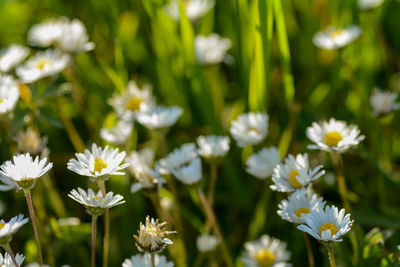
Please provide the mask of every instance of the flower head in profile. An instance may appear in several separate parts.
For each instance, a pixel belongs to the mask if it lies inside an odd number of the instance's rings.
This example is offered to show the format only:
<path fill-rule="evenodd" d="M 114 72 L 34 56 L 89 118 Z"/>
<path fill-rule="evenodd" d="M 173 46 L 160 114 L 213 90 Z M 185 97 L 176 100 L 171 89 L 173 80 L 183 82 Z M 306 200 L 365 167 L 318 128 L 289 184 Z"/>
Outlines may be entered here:
<path fill-rule="evenodd" d="M 131 135 L 133 127 L 133 123 L 131 121 L 119 120 L 115 126 L 111 128 L 102 128 L 100 131 L 100 137 L 104 140 L 110 143 L 118 146 L 126 143 Z"/>
<path fill-rule="evenodd" d="M 373 110 L 373 114 L 376 116 L 382 115 L 398 109 L 400 108 L 400 103 L 397 103 L 396 100 L 398 96 L 397 92 L 382 91 L 377 88 L 375 88 L 373 93 L 370 98 L 370 104 Z"/>
<path fill-rule="evenodd" d="M 359 130 L 357 126 L 353 125 L 348 126 L 346 122 L 342 121 L 336 121 L 333 117 L 328 121 L 330 122 L 324 121 L 318 123 L 314 122 L 311 127 L 308 127 L 306 133 L 308 138 L 316 144 L 307 146 L 310 149 L 318 149 L 326 151 L 335 151 L 340 153 L 345 152 L 352 147 L 358 145 L 365 137 L 361 135 Z"/>
<path fill-rule="evenodd" d="M 305 189 L 299 189 L 289 196 L 287 200 L 284 200 L 278 205 L 279 209 L 277 213 L 283 219 L 295 223 L 299 224 L 304 223 L 304 216 L 314 210 L 318 210 L 324 207 L 325 203 L 322 197 L 319 197 L 314 193 L 309 192 Z"/>
<path fill-rule="evenodd" d="M 104 211 L 106 209 L 125 203 L 121 195 L 114 195 L 113 192 L 108 192 L 104 198 L 103 194 L 100 190 L 97 194 L 91 189 L 89 188 L 87 192 L 79 187 L 77 190 L 73 190 L 67 195 L 71 198 L 81 204 L 84 205 L 88 213 L 92 215 L 97 216 L 101 215 Z"/>
<path fill-rule="evenodd" d="M 175 124 L 179 118 L 183 113 L 182 108 L 176 106 L 166 107 L 162 106 L 158 106 L 155 108 L 144 112 L 140 112 L 137 117 L 137 121 L 148 129 L 151 130 L 166 130 Z"/>
<path fill-rule="evenodd" d="M 268 133 L 268 122 L 269 118 L 266 113 L 257 113 L 251 112 L 249 113 L 241 114 L 236 120 L 232 122 L 231 126 L 230 131 L 233 137 L 236 141 L 238 146 L 243 147 L 250 145 L 254 145 L 258 144 L 264 140 Z"/>
<path fill-rule="evenodd" d="M 22 82 L 27 83 L 31 83 L 43 78 L 53 76 L 61 72 L 65 68 L 66 68 L 70 61 L 70 56 L 66 54 L 62 54 L 59 50 L 55 49 L 46 49 L 48 50 L 38 52 L 32 57 L 27 60 L 23 65 L 17 67 L 16 72 Z"/>
<path fill-rule="evenodd" d="M 16 44 L 14 44 L 0 50 L 0 72 L 8 72 L 27 57 L 29 53 L 29 49 L 23 46 Z"/>
<path fill-rule="evenodd" d="M 62 29 L 67 22 L 67 18 L 63 17 L 59 18 L 54 18 L 46 21 L 40 24 L 37 24 L 31 27 L 28 33 L 28 43 L 31 45 L 41 47 L 48 47 L 54 45 L 58 42 L 61 37 L 62 33 Z"/>
<path fill-rule="evenodd" d="M 17 184 L 19 188 L 25 189 L 32 188 L 37 180 L 51 169 L 54 163 L 47 163 L 47 157 L 40 160 L 38 155 L 34 160 L 29 153 L 14 156 L 12 161 L 7 161 L 0 166 L 0 173 L 2 174 Z"/>
<path fill-rule="evenodd" d="M 183 3 L 186 15 L 192 22 L 196 22 L 197 21 L 202 17 L 215 5 L 215 1 L 213 0 L 184 0 Z M 177 0 L 172 0 L 169 4 L 164 7 L 164 10 L 170 17 L 176 21 L 179 21 L 180 17 L 179 10 L 179 1 Z"/>
<path fill-rule="evenodd" d="M 350 231 L 353 222 L 350 218 L 350 214 L 345 215 L 345 211 L 343 208 L 339 211 L 337 207 L 333 206 L 326 206 L 324 210 L 322 207 L 318 210 L 315 210 L 308 214 L 304 216 L 305 223 L 297 227 L 298 229 L 307 233 L 319 240 L 327 242 L 338 242 L 342 241 L 341 237 L 345 234 Z"/>
<path fill-rule="evenodd" d="M 259 152 L 255 153 L 248 158 L 246 162 L 246 167 L 247 165 L 246 171 L 251 174 L 260 179 L 265 179 L 271 176 L 276 165 L 280 164 L 280 157 L 278 149 L 275 147 L 268 148 L 262 148 Z"/>
<path fill-rule="evenodd" d="M 227 50 L 229 50 L 231 46 L 231 41 L 227 38 L 222 37 L 214 33 L 208 36 L 198 35 L 195 39 L 195 54 L 198 62 L 203 65 L 211 65 L 218 64 L 224 61 L 229 62 L 230 58 L 227 54 Z"/>
<path fill-rule="evenodd" d="M 135 241 L 136 241 L 136 245 L 139 251 L 151 253 L 159 252 L 164 249 L 166 245 L 174 244 L 170 239 L 166 238 L 167 235 L 177 232 L 173 231 L 165 231 L 166 222 L 159 223 L 158 219 L 151 218 L 147 215 L 145 224 L 140 223 L 140 227 L 138 231 L 138 235 L 134 235 Z"/>
<path fill-rule="evenodd" d="M 266 266 L 271 267 L 288 267 L 292 265 L 286 262 L 290 259 L 291 253 L 286 250 L 287 244 L 281 240 L 271 237 L 267 235 L 263 235 L 258 240 L 246 242 L 245 245 L 245 251 L 241 259 L 246 267 L 262 267 Z"/>
<path fill-rule="evenodd" d="M 70 159 L 67 165 L 68 169 L 77 173 L 81 175 L 90 177 L 94 179 L 107 179 L 111 175 L 124 175 L 124 172 L 120 171 L 124 169 L 130 165 L 127 163 L 121 164 L 127 154 L 124 152 L 119 153 L 119 149 L 109 149 L 108 145 L 104 149 L 93 143 L 91 152 L 87 149 L 82 153 L 75 153 L 77 159 Z"/>
<path fill-rule="evenodd" d="M 149 253 L 145 253 L 144 255 L 139 254 L 131 257 L 130 259 L 124 259 L 126 260 L 122 263 L 122 267 L 153 267 L 151 262 L 151 257 Z M 169 262 L 165 256 L 160 256 L 162 255 L 155 254 L 155 265 L 154 267 L 172 267 L 174 266 L 173 262 Z"/>
<path fill-rule="evenodd" d="M 118 116 L 126 121 L 133 121 L 138 113 L 141 112 L 147 111 L 152 109 L 155 103 L 152 93 L 152 88 L 149 84 L 144 84 L 141 89 L 135 81 L 130 81 L 126 89 L 120 94 L 116 94 L 109 100 L 109 104 L 113 107 L 116 112 Z"/>
<path fill-rule="evenodd" d="M 358 0 L 358 5 L 361 10 L 369 10 L 377 7 L 381 5 L 384 1 L 385 0 Z"/>
<path fill-rule="evenodd" d="M 12 76 L 6 75 L 0 75 L 0 115 L 8 112 L 14 109 L 20 95 L 19 91 L 18 84 L 13 78 Z"/>
<path fill-rule="evenodd" d="M 29 127 L 23 132 L 21 131 L 17 133 L 17 137 L 16 135 L 15 140 L 17 142 L 18 150 L 19 152 L 24 153 L 29 153 L 32 155 L 39 155 L 45 149 L 48 140 L 46 136 L 41 138 L 39 134 L 36 130 L 31 127 Z"/>
<path fill-rule="evenodd" d="M 359 26 L 351 25 L 345 28 L 341 29 L 332 27 L 328 27 L 326 30 L 319 32 L 315 35 L 313 39 L 313 43 L 319 48 L 331 50 L 336 49 L 342 48 L 356 39 L 361 35 L 361 29 Z"/>
<path fill-rule="evenodd" d="M 10 255 L 6 252 L 4 255 L 0 254 L 0 266 L 5 267 L 15 267 L 14 263 Z M 25 256 L 21 254 L 17 253 L 15 256 L 15 259 L 19 267 L 20 266 L 21 266 L 24 260 L 25 260 Z"/>
<path fill-rule="evenodd" d="M 208 234 L 204 234 L 199 236 L 198 235 L 196 242 L 197 248 L 200 252 L 205 253 L 213 251 L 219 245 L 220 241 L 221 240 L 217 237 L 213 235 Z"/>
<path fill-rule="evenodd" d="M 271 185 L 271 189 L 276 191 L 283 192 L 292 192 L 298 189 L 305 187 L 323 175 L 326 171 L 321 170 L 322 166 L 317 166 L 316 168 L 312 169 L 309 167 L 308 156 L 307 154 L 299 154 L 295 157 L 292 155 L 290 155 L 286 158 L 284 163 L 277 165 L 274 169 L 272 176 L 273 185 Z"/>
<path fill-rule="evenodd" d="M 229 150 L 230 146 L 230 141 L 229 137 L 225 136 L 207 135 L 209 136 L 199 136 L 197 139 L 197 143 L 199 147 L 197 151 L 198 154 L 207 159 L 213 159 L 220 158 L 224 157 Z"/>
<path fill-rule="evenodd" d="M 21 227 L 29 221 L 29 219 L 24 217 L 21 213 L 11 219 L 9 222 L 5 222 L 5 221 L 1 219 L 0 222 L 0 245 L 4 245 L 9 243 L 12 239 L 12 235 L 18 231 Z"/>

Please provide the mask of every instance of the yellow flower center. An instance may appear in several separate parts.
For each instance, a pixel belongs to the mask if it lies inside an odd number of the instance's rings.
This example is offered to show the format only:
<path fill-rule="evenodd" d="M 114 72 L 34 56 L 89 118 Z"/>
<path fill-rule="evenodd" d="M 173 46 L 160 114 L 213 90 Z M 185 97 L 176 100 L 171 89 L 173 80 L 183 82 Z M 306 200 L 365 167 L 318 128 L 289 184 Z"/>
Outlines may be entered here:
<path fill-rule="evenodd" d="M 260 134 L 261 134 L 259 130 L 257 128 L 253 127 L 248 129 L 248 133 L 253 132 L 259 135 Z"/>
<path fill-rule="evenodd" d="M 0 222 L 0 229 L 2 229 L 5 225 L 5 223 L 4 222 Z"/>
<path fill-rule="evenodd" d="M 343 137 L 340 132 L 336 131 L 330 131 L 325 134 L 324 139 L 325 144 L 329 146 L 337 146 L 338 143 L 342 140 L 343 140 Z"/>
<path fill-rule="evenodd" d="M 344 30 L 340 29 L 341 30 L 336 30 L 331 32 L 329 35 L 331 38 L 335 38 L 343 34 L 344 32 Z"/>
<path fill-rule="evenodd" d="M 51 61 L 46 58 L 43 58 L 39 59 L 36 63 L 36 68 L 41 69 L 39 70 L 43 70 L 47 65 L 51 64 Z"/>
<path fill-rule="evenodd" d="M 327 230 L 330 230 L 331 236 L 334 236 L 338 231 L 338 229 L 336 225 L 332 223 L 325 223 L 321 225 L 319 229 L 319 233 L 320 237 L 322 233 L 323 232 Z"/>
<path fill-rule="evenodd" d="M 295 188 L 301 188 L 302 186 L 298 181 L 296 177 L 300 174 L 299 173 L 297 169 L 293 170 L 289 173 L 289 181 L 291 185 Z"/>
<path fill-rule="evenodd" d="M 309 214 L 310 212 L 311 211 L 307 208 L 301 208 L 297 209 L 294 213 L 296 216 L 300 218 L 302 214 Z"/>
<path fill-rule="evenodd" d="M 101 172 L 102 169 L 107 168 L 107 163 L 101 158 L 96 158 L 94 162 L 94 171 Z"/>
<path fill-rule="evenodd" d="M 126 108 L 132 111 L 136 111 L 140 109 L 140 106 L 143 101 L 143 99 L 139 97 L 135 96 L 134 96 L 130 98 L 125 102 L 125 108 Z"/>
<path fill-rule="evenodd" d="M 95 195 L 92 196 L 92 197 L 97 200 L 99 199 L 99 196 Z M 102 197 L 102 201 L 104 201 L 104 197 Z"/>
<path fill-rule="evenodd" d="M 4 101 L 5 100 L 0 98 L 0 103 L 3 103 Z"/>
<path fill-rule="evenodd" d="M 270 250 L 266 249 L 262 249 L 257 252 L 256 257 L 257 264 L 263 267 L 268 267 L 272 266 L 275 261 L 275 255 Z"/>

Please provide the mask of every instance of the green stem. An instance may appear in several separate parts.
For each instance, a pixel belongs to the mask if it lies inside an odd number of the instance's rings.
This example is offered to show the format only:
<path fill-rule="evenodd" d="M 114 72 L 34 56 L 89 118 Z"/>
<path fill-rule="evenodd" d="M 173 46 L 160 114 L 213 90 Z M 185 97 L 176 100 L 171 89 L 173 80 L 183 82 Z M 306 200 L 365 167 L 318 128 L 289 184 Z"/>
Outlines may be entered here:
<path fill-rule="evenodd" d="M 104 216 L 105 220 L 105 224 L 104 227 L 105 227 L 104 231 L 103 250 L 103 267 L 107 267 L 108 265 L 109 246 L 110 230 L 110 222 L 109 209 L 105 209 Z M 106 195 L 106 189 L 104 181 L 103 180 L 99 182 L 99 186 L 103 196 L 104 198 Z"/>
<path fill-rule="evenodd" d="M 95 267 L 95 252 L 96 238 L 97 220 L 97 216 L 93 215 L 92 216 L 92 232 L 91 249 L 91 266 L 94 267 Z"/>
<path fill-rule="evenodd" d="M 329 244 L 327 245 L 328 251 L 328 256 L 330 264 L 331 267 L 336 267 L 336 265 L 334 255 L 333 246 Z"/>
<path fill-rule="evenodd" d="M 341 157 L 339 153 L 338 152 L 334 152 L 334 163 L 336 167 L 337 175 L 337 180 L 339 193 L 343 204 L 347 213 L 351 211 L 351 207 L 347 197 L 347 190 L 345 180 L 343 173 L 343 162 Z"/>
<path fill-rule="evenodd" d="M 150 255 L 151 259 L 151 263 L 152 267 L 156 267 L 155 260 L 155 253 L 151 253 Z"/>
<path fill-rule="evenodd" d="M 307 253 L 309 264 L 310 267 L 314 267 L 315 265 L 312 249 L 309 236 L 307 233 L 303 232 L 304 239 L 306 246 L 307 249 Z"/>
<path fill-rule="evenodd" d="M 217 164 L 213 162 L 211 162 L 210 165 L 210 184 L 208 194 L 208 200 L 210 204 L 210 205 L 213 209 L 214 204 L 215 190 L 216 186 L 217 174 Z"/>

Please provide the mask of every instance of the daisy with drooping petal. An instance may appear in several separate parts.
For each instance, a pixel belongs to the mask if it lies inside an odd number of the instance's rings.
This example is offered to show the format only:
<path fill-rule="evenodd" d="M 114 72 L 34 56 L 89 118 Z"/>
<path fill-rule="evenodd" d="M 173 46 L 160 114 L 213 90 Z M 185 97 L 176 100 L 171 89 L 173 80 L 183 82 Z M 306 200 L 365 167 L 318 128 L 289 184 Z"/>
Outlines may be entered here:
<path fill-rule="evenodd" d="M 255 113 L 251 112 L 249 113 L 241 114 L 236 120 L 232 122 L 230 130 L 231 134 L 236 141 L 239 147 L 244 147 L 250 145 L 254 145 L 258 144 L 264 140 L 268 133 L 268 122 L 269 118 L 266 113 Z"/>
<path fill-rule="evenodd" d="M 186 15 L 192 22 L 194 22 L 198 20 L 211 9 L 215 5 L 215 1 L 213 0 L 184 0 L 183 3 Z M 175 0 L 172 0 L 169 4 L 164 7 L 164 11 L 173 19 L 178 22 L 180 18 L 179 9 L 179 1 Z"/>
<path fill-rule="evenodd" d="M 325 30 L 317 33 L 313 38 L 313 42 L 318 48 L 327 49 L 329 50 L 342 48 L 359 37 L 361 34 L 361 29 L 359 26 L 351 25 L 342 29 L 338 29 L 333 27 L 329 27 Z"/>
<path fill-rule="evenodd" d="M 100 137 L 104 140 L 112 144 L 117 145 L 121 145 L 126 143 L 131 135 L 133 127 L 133 123 L 130 121 L 120 120 L 116 123 L 118 124 L 112 128 L 102 128 L 100 131 Z"/>
<path fill-rule="evenodd" d="M 287 251 L 286 248 L 287 244 L 279 239 L 273 238 L 267 235 L 263 235 L 258 240 L 247 242 L 245 244 L 245 251 L 241 259 L 245 266 L 249 267 L 288 267 L 292 265 L 286 262 L 290 259 L 291 252 Z"/>
<path fill-rule="evenodd" d="M 0 50 L 0 72 L 8 72 L 27 57 L 29 53 L 29 49 L 23 46 L 16 44 L 14 44 Z"/>
<path fill-rule="evenodd" d="M 315 210 L 308 214 L 304 215 L 305 224 L 300 225 L 296 228 L 307 233 L 319 240 L 326 242 L 338 242 L 342 241 L 341 237 L 345 234 L 350 231 L 353 222 L 350 218 L 350 214 L 345 215 L 345 211 L 343 208 L 339 211 L 337 207 L 333 206 L 326 206 L 325 209 L 322 208 L 318 210 Z"/>
<path fill-rule="evenodd" d="M 213 251 L 219 245 L 220 241 L 221 240 L 217 237 L 213 235 L 208 234 L 204 234 L 199 236 L 198 235 L 196 242 L 197 248 L 200 252 L 205 253 Z"/>
<path fill-rule="evenodd" d="M 275 147 L 268 148 L 264 148 L 258 152 L 252 155 L 247 159 L 246 164 L 247 167 L 246 170 L 249 174 L 251 174 L 260 179 L 265 179 L 271 176 L 276 165 L 280 164 L 280 157 L 278 149 Z"/>
<path fill-rule="evenodd" d="M 127 153 L 123 152 L 119 153 L 119 149 L 109 149 L 108 145 L 104 149 L 94 144 L 92 146 L 92 152 L 87 149 L 82 153 L 75 153 L 77 159 L 70 159 L 67 165 L 68 169 L 77 173 L 83 176 L 87 176 L 96 179 L 102 180 L 107 179 L 109 175 L 124 175 L 124 172 L 120 171 L 124 169 L 130 165 L 127 163 L 121 165 Z"/>
<path fill-rule="evenodd" d="M 284 200 L 278 205 L 279 209 L 277 213 L 283 219 L 295 223 L 300 224 L 304 223 L 304 216 L 314 210 L 318 210 L 324 207 L 325 203 L 322 197 L 318 197 L 315 193 L 308 192 L 307 189 L 299 189 L 289 196 L 287 200 Z"/>
<path fill-rule="evenodd" d="M 229 61 L 229 57 L 227 57 L 226 52 L 230 49 L 231 45 L 231 41 L 218 35 L 214 33 L 208 36 L 204 36 L 202 35 L 196 36 L 195 41 L 195 54 L 198 62 L 203 65 L 207 65 L 218 64 L 224 61 Z"/>
<path fill-rule="evenodd" d="M 183 113 L 182 108 L 176 106 L 166 107 L 162 106 L 158 106 L 151 110 L 143 112 L 138 113 L 137 117 L 137 121 L 144 126 L 150 130 L 165 130 L 175 124 L 179 118 Z"/>
<path fill-rule="evenodd" d="M 369 10 L 377 7 L 381 5 L 384 1 L 385 0 L 358 0 L 358 5 L 361 10 Z"/>
<path fill-rule="evenodd" d="M 0 254 L 0 266 L 3 267 L 16 267 L 14 263 L 13 262 L 12 258 L 7 252 L 4 254 L 4 258 L 2 254 Z M 25 260 L 25 256 L 21 254 L 17 253 L 15 256 L 15 259 L 19 267 L 20 266 L 21 266 L 24 260 Z"/>
<path fill-rule="evenodd" d="M 148 252 L 143 255 L 137 255 L 133 256 L 129 259 L 124 259 L 126 260 L 122 263 L 122 267 L 153 267 L 151 262 L 151 256 Z M 155 265 L 154 267 L 172 267 L 174 266 L 173 262 L 169 262 L 165 256 L 161 256 L 157 254 L 155 254 Z"/>
<path fill-rule="evenodd" d="M 374 91 L 370 98 L 370 104 L 373 110 L 373 115 L 377 116 L 388 113 L 394 110 L 396 110 L 400 108 L 400 103 L 397 103 L 396 100 L 398 96 L 397 92 L 382 91 L 377 88 L 374 88 Z"/>
<path fill-rule="evenodd" d="M 280 164 L 275 167 L 272 176 L 272 180 L 275 184 L 270 186 L 271 189 L 276 191 L 283 192 L 292 192 L 298 189 L 305 187 L 309 184 L 317 179 L 322 176 L 326 172 L 323 170 L 321 170 L 322 166 L 318 166 L 313 169 L 309 168 L 308 155 L 297 154 L 296 159 L 293 155 L 289 155 L 285 160 L 284 164 Z"/>
<path fill-rule="evenodd" d="M 230 141 L 229 137 L 225 136 L 207 135 L 209 136 L 199 136 L 197 139 L 197 143 L 199 147 L 198 151 L 197 149 L 198 154 L 207 159 L 214 159 L 224 157 L 229 150 L 230 146 Z"/>
<path fill-rule="evenodd" d="M 10 111 L 14 108 L 16 104 L 20 94 L 19 93 L 18 83 L 14 80 L 12 76 L 6 75 L 0 75 L 0 115 Z"/>
<path fill-rule="evenodd" d="M 119 95 L 115 94 L 109 101 L 109 103 L 114 109 L 119 117 L 127 121 L 133 121 L 138 113 L 138 112 L 151 110 L 155 104 L 152 93 L 152 88 L 149 84 L 144 84 L 141 88 L 137 85 L 135 81 L 130 81 L 126 89 Z"/>
<path fill-rule="evenodd" d="M 143 252 L 154 253 L 159 252 L 164 249 L 166 245 L 174 244 L 171 240 L 164 236 L 171 234 L 176 233 L 175 231 L 166 231 L 164 228 L 167 222 L 159 223 L 158 219 L 151 218 L 147 215 L 145 225 L 140 222 L 140 226 L 138 231 L 138 235 L 134 235 L 135 241 L 136 241 L 136 245 L 139 250 Z"/>
<path fill-rule="evenodd" d="M 70 56 L 66 54 L 62 54 L 59 50 L 53 49 L 46 49 L 48 50 L 38 52 L 32 57 L 26 61 L 24 65 L 17 67 L 16 72 L 22 82 L 27 83 L 31 83 L 43 78 L 53 76 L 59 73 L 69 64 L 70 60 Z"/>
<path fill-rule="evenodd" d="M 328 121 L 330 122 L 324 121 L 318 123 L 314 122 L 311 127 L 308 127 L 306 133 L 308 138 L 316 144 L 307 146 L 310 149 L 318 149 L 326 151 L 335 151 L 341 153 L 346 151 L 350 148 L 359 144 L 365 137 L 362 135 L 360 135 L 360 131 L 357 126 L 353 125 L 347 126 L 347 123 L 343 121 L 336 121 L 333 117 Z"/>
<path fill-rule="evenodd" d="M 8 244 L 11 240 L 12 239 L 12 235 L 16 232 L 24 225 L 29 221 L 29 219 L 24 217 L 21 213 L 11 219 L 9 222 L 5 222 L 4 220 L 0 220 L 0 227 L 1 225 L 0 232 L 0 245 L 4 245 Z"/>

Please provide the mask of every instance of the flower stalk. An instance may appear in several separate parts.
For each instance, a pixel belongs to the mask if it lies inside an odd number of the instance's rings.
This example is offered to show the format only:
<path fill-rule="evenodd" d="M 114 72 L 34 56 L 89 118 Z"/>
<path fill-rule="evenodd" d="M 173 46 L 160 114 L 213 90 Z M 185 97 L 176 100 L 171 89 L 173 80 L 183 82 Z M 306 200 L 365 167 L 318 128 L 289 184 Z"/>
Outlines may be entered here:
<path fill-rule="evenodd" d="M 110 226 L 109 228 L 110 223 L 109 210 L 108 208 L 104 210 L 104 214 L 105 222 L 104 227 L 105 227 L 104 231 L 103 250 L 103 267 L 107 267 L 108 265 L 109 246 Z M 105 184 L 103 179 L 102 178 L 99 182 L 99 187 L 102 193 L 103 197 L 107 196 L 106 195 L 106 191 Z"/>
<path fill-rule="evenodd" d="M 327 245 L 328 251 L 328 256 L 330 264 L 331 267 L 336 267 L 336 264 L 334 256 L 333 246 L 330 244 Z"/>
<path fill-rule="evenodd" d="M 309 264 L 310 267 L 314 267 L 315 265 L 312 249 L 310 239 L 308 234 L 304 232 L 303 231 L 304 240 L 306 245 L 307 251 L 307 253 Z"/>
<path fill-rule="evenodd" d="M 7 243 L 3 245 L 3 247 L 5 250 L 10 256 L 13 262 L 16 267 L 19 267 L 19 265 L 16 260 L 11 248 L 9 244 L 10 243 Z"/>
<path fill-rule="evenodd" d="M 91 249 L 91 266 L 94 267 L 95 267 L 95 251 L 96 239 L 97 221 L 97 217 L 96 215 L 92 215 L 92 232 Z"/>

